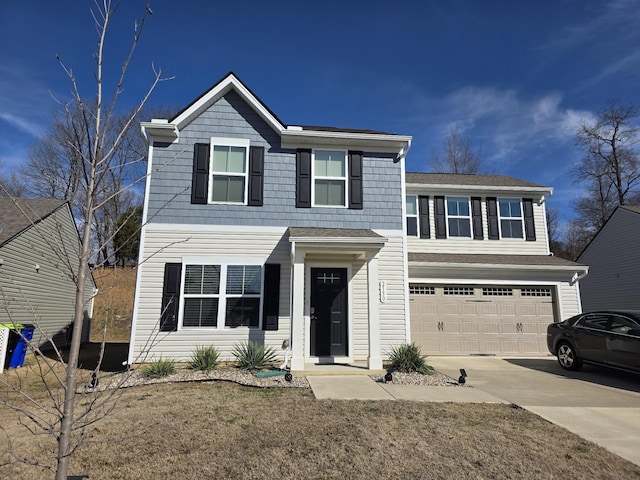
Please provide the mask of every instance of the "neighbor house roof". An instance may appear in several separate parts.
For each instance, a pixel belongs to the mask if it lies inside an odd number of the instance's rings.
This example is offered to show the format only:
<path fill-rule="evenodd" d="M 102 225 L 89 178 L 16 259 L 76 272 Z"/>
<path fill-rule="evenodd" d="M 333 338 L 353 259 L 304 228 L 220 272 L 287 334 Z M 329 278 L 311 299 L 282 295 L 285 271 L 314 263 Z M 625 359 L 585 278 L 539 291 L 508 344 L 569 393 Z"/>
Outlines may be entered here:
<path fill-rule="evenodd" d="M 406 184 L 413 184 L 442 185 L 486 186 L 507 187 L 525 187 L 546 188 L 541 185 L 511 177 L 502 175 L 470 174 L 438 173 L 416 172 L 406 172 Z"/>
<path fill-rule="evenodd" d="M 631 212 L 640 213 L 640 205 L 624 205 L 620 207 L 622 208 L 631 211 Z"/>
<path fill-rule="evenodd" d="M 46 199 L 22 199 L 0 198 L 0 247 L 34 224 L 38 223 L 66 203 L 64 200 Z"/>

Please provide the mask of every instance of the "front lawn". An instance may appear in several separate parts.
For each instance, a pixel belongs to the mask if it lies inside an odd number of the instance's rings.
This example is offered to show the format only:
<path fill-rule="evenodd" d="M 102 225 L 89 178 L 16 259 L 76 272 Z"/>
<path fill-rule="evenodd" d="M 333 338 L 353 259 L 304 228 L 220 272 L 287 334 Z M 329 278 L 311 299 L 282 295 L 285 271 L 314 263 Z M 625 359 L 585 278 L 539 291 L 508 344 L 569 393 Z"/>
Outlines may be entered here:
<path fill-rule="evenodd" d="M 317 401 L 308 389 L 265 389 L 242 386 L 227 382 L 195 383 L 146 385 L 127 389 L 119 401 L 119 411 L 91 427 L 83 449 L 72 458 L 70 474 L 89 474 L 91 479 L 162 479 L 185 478 L 210 479 L 487 479 L 627 479 L 640 478 L 640 468 L 524 410 L 506 405 L 417 403 L 398 401 Z M 26 456 L 43 457 L 52 446 L 48 437 L 31 435 L 18 425 L 13 412 L 0 407 L 0 424 L 12 439 L 14 450 Z M 0 478 L 47 478 L 42 472 L 25 466 L 11 465 L 0 467 Z"/>

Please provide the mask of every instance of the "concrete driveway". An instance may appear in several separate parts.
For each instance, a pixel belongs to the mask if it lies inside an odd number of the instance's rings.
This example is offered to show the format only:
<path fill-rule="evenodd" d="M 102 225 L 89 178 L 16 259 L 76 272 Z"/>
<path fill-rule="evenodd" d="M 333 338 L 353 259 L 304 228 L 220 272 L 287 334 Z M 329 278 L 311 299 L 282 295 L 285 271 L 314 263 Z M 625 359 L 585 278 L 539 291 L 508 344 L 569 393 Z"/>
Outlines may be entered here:
<path fill-rule="evenodd" d="M 430 356 L 427 362 L 440 372 L 458 378 L 460 367 L 466 370 L 468 384 L 489 394 L 522 407 L 640 466 L 640 376 L 586 365 L 580 372 L 568 372 L 560 368 L 554 357 L 519 358 L 478 357 L 444 357 Z"/>

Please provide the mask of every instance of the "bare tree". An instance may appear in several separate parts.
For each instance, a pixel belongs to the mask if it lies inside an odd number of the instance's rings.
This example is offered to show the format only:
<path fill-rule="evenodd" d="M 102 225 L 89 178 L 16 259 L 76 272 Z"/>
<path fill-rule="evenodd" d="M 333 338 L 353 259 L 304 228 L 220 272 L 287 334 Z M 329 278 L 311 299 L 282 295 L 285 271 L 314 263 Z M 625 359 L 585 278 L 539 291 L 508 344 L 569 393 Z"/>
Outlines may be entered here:
<path fill-rule="evenodd" d="M 582 160 L 570 169 L 575 178 L 575 183 L 585 186 L 585 195 L 576 201 L 575 208 L 583 227 L 593 234 L 601 228 L 618 205 L 624 205 L 636 201 L 640 192 L 640 158 L 637 145 L 640 140 L 640 128 L 634 125 L 634 121 L 638 114 L 638 108 L 632 104 L 624 105 L 611 100 L 607 107 L 599 113 L 597 120 L 593 124 L 583 123 L 576 134 L 576 144 L 584 153 Z"/>
<path fill-rule="evenodd" d="M 19 177 L 26 193 L 31 197 L 63 199 L 70 201 L 74 215 L 81 218 L 90 173 L 87 168 L 85 158 L 90 157 L 92 146 L 86 133 L 91 130 L 94 119 L 85 112 L 96 109 L 95 98 L 66 104 L 55 114 L 48 133 L 32 145 L 25 163 L 20 170 Z M 135 109 L 124 113 L 116 112 L 104 124 L 104 142 L 115 145 L 109 166 L 96 181 L 96 190 L 100 192 L 100 198 L 92 220 L 92 238 L 95 244 L 102 245 L 95 263 L 109 264 L 113 259 L 113 247 L 112 240 L 117 220 L 128 209 L 139 202 L 138 198 L 143 187 L 146 170 L 146 145 L 138 127 L 140 121 L 161 115 L 170 115 L 171 109 L 164 107 L 144 108 L 140 110 Z M 140 182 L 135 188 L 127 188 L 133 182 Z"/>
<path fill-rule="evenodd" d="M 150 96 L 159 83 L 164 80 L 159 70 L 153 68 L 153 78 L 147 91 L 136 107 L 124 116 L 119 115 L 116 106 L 123 87 L 125 77 L 148 16 L 152 13 L 148 5 L 139 21 L 134 23 L 134 38 L 122 65 L 112 97 L 106 99 L 104 79 L 105 41 L 111 22 L 119 4 L 110 0 L 97 0 L 91 12 L 99 36 L 95 60 L 95 97 L 89 101 L 82 99 L 75 73 L 60 60 L 61 65 L 71 82 L 73 89 L 73 100 L 63 104 L 63 112 L 50 134 L 61 133 L 63 141 L 45 142 L 38 147 L 54 161 L 52 165 L 40 164 L 43 180 L 42 189 L 49 188 L 52 196 L 61 191 L 73 199 L 75 220 L 79 225 L 81 236 L 79 251 L 75 256 L 68 249 L 63 252 L 75 285 L 74 317 L 68 356 L 63 372 L 53 371 L 53 384 L 63 388 L 59 391 L 49 384 L 50 376 L 45 383 L 51 406 L 32 399 L 18 386 L 12 390 L 27 400 L 33 408 L 14 407 L 29 419 L 35 429 L 53 435 L 57 445 L 54 470 L 56 480 L 66 480 L 71 456 L 82 443 L 86 427 L 112 411 L 111 394 L 101 398 L 95 395 L 78 401 L 78 362 L 84 319 L 89 261 L 111 241 L 117 230 L 102 234 L 99 245 L 91 231 L 97 220 L 116 198 L 128 195 L 144 177 L 134 178 L 122 168 L 139 160 L 120 155 L 121 150 Z M 51 369 L 45 359 L 44 364 L 38 363 L 44 381 Z M 53 344 L 58 358 L 62 358 L 59 349 Z"/>
<path fill-rule="evenodd" d="M 3 172 L 3 163 L 0 158 L 0 197 L 7 196 L 20 197 L 24 195 L 26 191 L 26 186 L 21 177 L 14 172 L 6 173 Z"/>
<path fill-rule="evenodd" d="M 433 156 L 430 162 L 430 166 L 433 171 L 437 173 L 474 174 L 479 173 L 482 161 L 479 151 L 472 150 L 468 138 L 462 136 L 456 127 L 452 127 L 444 141 L 443 150 Z"/>

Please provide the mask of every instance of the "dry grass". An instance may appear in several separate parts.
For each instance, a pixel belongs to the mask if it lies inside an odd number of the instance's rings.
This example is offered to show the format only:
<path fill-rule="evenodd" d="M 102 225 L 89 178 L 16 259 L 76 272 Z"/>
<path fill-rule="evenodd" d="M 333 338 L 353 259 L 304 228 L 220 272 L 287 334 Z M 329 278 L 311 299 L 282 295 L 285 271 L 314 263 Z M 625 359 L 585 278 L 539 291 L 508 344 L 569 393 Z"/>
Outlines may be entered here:
<path fill-rule="evenodd" d="M 128 389 L 120 400 L 118 411 L 91 428 L 85 446 L 72 460 L 71 472 L 76 475 L 89 474 L 91 479 L 162 479 L 167 478 L 232 479 L 468 479 L 623 479 L 640 479 L 640 468 L 526 411 L 504 405 L 482 404 L 438 404 L 396 401 L 316 401 L 309 391 L 292 389 L 259 389 L 218 382 L 204 383 L 166 384 Z M 44 456 L 51 447 L 50 438 L 27 436 L 15 422 L 13 413 L 0 408 L 0 423 L 14 440 L 14 448 L 31 456 Z M 0 478 L 40 478 L 41 472 L 24 466 L 0 466 Z"/>
<path fill-rule="evenodd" d="M 127 267 L 125 268 L 106 268 L 94 269 L 93 274 L 99 292 L 95 299 L 94 304 L 93 318 L 91 328 L 90 341 L 100 343 L 103 339 L 103 332 L 106 323 L 106 342 L 128 342 L 130 338 L 130 333 L 135 289 L 136 269 Z"/>

